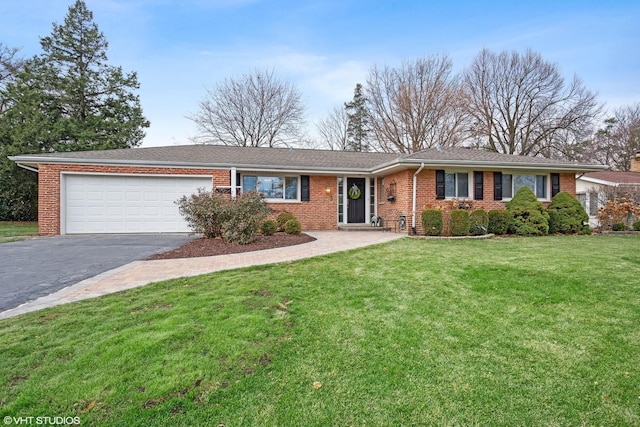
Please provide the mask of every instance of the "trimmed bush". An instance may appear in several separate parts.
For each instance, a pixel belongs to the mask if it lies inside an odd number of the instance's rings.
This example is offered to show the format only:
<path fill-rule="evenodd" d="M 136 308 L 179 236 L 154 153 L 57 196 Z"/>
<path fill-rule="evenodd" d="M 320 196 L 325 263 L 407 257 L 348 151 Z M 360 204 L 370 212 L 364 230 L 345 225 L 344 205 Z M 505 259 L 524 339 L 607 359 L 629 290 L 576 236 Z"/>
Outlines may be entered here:
<path fill-rule="evenodd" d="M 432 236 L 437 236 L 441 235 L 443 228 L 443 220 L 442 211 L 435 209 L 427 209 L 422 212 L 421 217 L 422 228 L 425 235 Z"/>
<path fill-rule="evenodd" d="M 228 220 L 231 213 L 230 199 L 228 197 L 199 188 L 196 193 L 189 196 L 183 196 L 175 202 L 178 206 L 180 214 L 184 217 L 189 227 L 196 233 L 202 234 L 207 238 L 214 238 L 222 236 L 224 223 Z"/>
<path fill-rule="evenodd" d="M 479 235 L 483 235 L 487 234 L 488 230 L 489 222 L 489 215 L 485 210 L 481 209 L 476 209 L 470 213 L 469 218 L 469 234 L 476 236 Z"/>
<path fill-rule="evenodd" d="M 524 236 L 539 236 L 548 234 L 549 228 L 549 215 L 541 202 L 538 201 L 535 195 L 529 187 L 521 187 L 510 202 L 505 205 L 511 216 L 509 227 L 509 231 L 514 234 Z"/>
<path fill-rule="evenodd" d="M 497 210 L 492 210 L 488 212 L 488 232 L 497 235 L 502 235 L 507 233 L 509 224 L 510 216 L 509 212 L 505 210 L 499 209 Z"/>
<path fill-rule="evenodd" d="M 635 231 L 640 231 L 640 221 L 637 221 L 633 223 L 632 228 Z"/>
<path fill-rule="evenodd" d="M 615 231 L 626 231 L 626 225 L 622 222 L 617 222 L 612 225 L 612 230 Z"/>
<path fill-rule="evenodd" d="M 450 216 L 450 232 L 452 236 L 466 236 L 469 231 L 469 213 L 465 210 L 452 210 Z"/>
<path fill-rule="evenodd" d="M 290 213 L 285 211 L 277 215 L 276 220 L 277 227 L 278 231 L 284 231 L 285 229 L 285 225 L 288 221 L 292 219 L 296 219 L 294 215 Z"/>
<path fill-rule="evenodd" d="M 222 237 L 225 241 L 243 244 L 252 242 L 264 219 L 269 212 L 262 195 L 256 192 L 250 192 L 244 193 L 233 200 L 227 196 L 199 189 L 197 194 L 182 197 L 176 203 L 190 228 L 197 233 L 202 233 L 207 238 Z"/>
<path fill-rule="evenodd" d="M 277 225 L 275 221 L 273 220 L 267 220 L 263 222 L 261 227 L 261 231 L 263 235 L 270 236 L 274 234 L 277 230 Z"/>
<path fill-rule="evenodd" d="M 584 223 L 588 223 L 589 216 L 579 201 L 569 193 L 565 192 L 559 192 L 553 198 L 547 209 L 549 216 L 549 233 L 573 234 L 582 232 L 584 227 Z"/>
<path fill-rule="evenodd" d="M 265 218 L 270 212 L 269 208 L 265 204 L 263 195 L 254 191 L 250 191 L 238 196 L 235 200 L 231 200 L 231 213 L 228 219 L 223 225 L 223 233 L 222 237 L 228 242 L 242 244 L 248 244 L 255 240 L 255 236 Z"/>
<path fill-rule="evenodd" d="M 284 230 L 286 234 L 297 235 L 301 233 L 301 225 L 299 221 L 294 218 L 289 220 L 285 223 Z"/>

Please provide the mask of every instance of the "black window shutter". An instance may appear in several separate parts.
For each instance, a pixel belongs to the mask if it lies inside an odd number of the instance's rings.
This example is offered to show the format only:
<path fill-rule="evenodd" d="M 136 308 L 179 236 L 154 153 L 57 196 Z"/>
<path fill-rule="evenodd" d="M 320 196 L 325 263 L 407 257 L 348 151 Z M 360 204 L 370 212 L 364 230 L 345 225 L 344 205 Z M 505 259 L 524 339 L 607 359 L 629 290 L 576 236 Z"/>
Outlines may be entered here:
<path fill-rule="evenodd" d="M 436 199 L 445 199 L 445 171 L 443 170 L 437 170 L 435 171 L 436 175 Z"/>
<path fill-rule="evenodd" d="M 500 172 L 494 172 L 494 200 L 502 200 L 502 173 Z"/>
<path fill-rule="evenodd" d="M 474 199 L 477 200 L 483 200 L 483 172 L 481 171 L 475 171 L 474 174 Z"/>
<path fill-rule="evenodd" d="M 310 177 L 307 175 L 302 175 L 301 177 L 300 175 L 301 187 L 301 201 L 310 201 Z"/>
<path fill-rule="evenodd" d="M 553 197 L 558 193 L 560 192 L 560 174 L 556 173 L 552 173 L 551 175 L 552 187 L 552 192 L 551 196 Z"/>

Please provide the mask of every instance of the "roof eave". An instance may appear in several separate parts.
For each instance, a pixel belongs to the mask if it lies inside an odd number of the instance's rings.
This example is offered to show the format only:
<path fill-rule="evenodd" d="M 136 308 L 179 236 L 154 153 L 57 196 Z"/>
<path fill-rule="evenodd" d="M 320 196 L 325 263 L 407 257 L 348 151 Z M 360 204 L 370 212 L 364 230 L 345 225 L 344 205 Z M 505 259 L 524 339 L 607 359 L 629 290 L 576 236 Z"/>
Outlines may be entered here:
<path fill-rule="evenodd" d="M 425 167 L 441 167 L 446 166 L 485 169 L 516 170 L 550 170 L 566 172 L 590 172 L 606 170 L 608 166 L 602 165 L 568 164 L 546 163 L 527 163 L 505 162 L 466 160 L 447 160 L 425 159 L 405 159 L 397 162 L 397 165 L 389 164 L 374 168 L 373 172 L 378 173 L 386 169 L 394 168 L 399 165 L 404 165 L 410 167 L 420 167 L 423 163 Z"/>
<path fill-rule="evenodd" d="M 220 169 L 229 169 L 234 168 L 238 170 L 245 171 L 307 173 L 340 175 L 338 174 L 351 174 L 366 175 L 371 173 L 372 167 L 358 168 L 343 168 L 311 166 L 300 166 L 296 167 L 280 165 L 265 165 L 226 163 L 183 162 L 128 160 L 114 160 L 49 157 L 21 156 L 10 156 L 9 159 L 15 162 L 19 165 L 27 165 L 35 169 L 41 164 L 66 164 L 105 166 L 127 166 L 150 167 L 179 168 L 188 168 L 209 169 L 213 170 Z"/>

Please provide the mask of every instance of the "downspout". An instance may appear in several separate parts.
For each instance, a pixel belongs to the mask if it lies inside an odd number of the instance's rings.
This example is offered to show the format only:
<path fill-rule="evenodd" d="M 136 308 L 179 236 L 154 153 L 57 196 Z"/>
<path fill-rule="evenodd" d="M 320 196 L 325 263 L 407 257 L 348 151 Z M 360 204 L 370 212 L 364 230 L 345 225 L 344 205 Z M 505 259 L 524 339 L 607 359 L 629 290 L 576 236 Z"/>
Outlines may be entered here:
<path fill-rule="evenodd" d="M 412 227 L 411 232 L 416 235 L 416 209 L 417 187 L 417 176 L 423 169 L 426 164 L 422 163 L 418 170 L 414 173 L 413 178 L 412 204 Z"/>

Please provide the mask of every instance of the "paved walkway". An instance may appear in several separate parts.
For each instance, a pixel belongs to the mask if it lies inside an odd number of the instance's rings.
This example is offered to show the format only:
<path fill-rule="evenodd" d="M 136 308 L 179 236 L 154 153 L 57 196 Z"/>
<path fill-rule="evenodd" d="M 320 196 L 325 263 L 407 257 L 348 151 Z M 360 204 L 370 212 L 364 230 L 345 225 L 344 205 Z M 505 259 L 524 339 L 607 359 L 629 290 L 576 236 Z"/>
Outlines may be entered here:
<path fill-rule="evenodd" d="M 389 232 L 371 231 L 314 231 L 307 233 L 318 240 L 304 244 L 260 251 L 209 257 L 146 261 L 136 261 L 75 284 L 49 295 L 0 313 L 0 319 L 11 317 L 53 306 L 95 297 L 145 285 L 150 283 L 174 278 L 198 275 L 217 271 L 296 260 L 357 248 L 398 239 L 406 235 Z"/>

